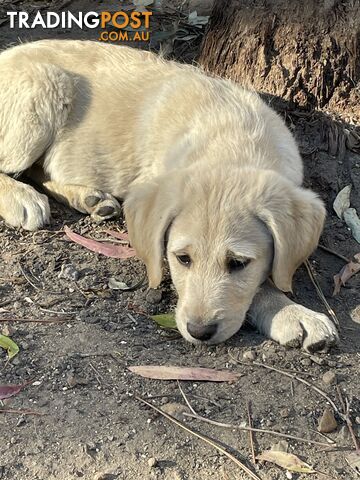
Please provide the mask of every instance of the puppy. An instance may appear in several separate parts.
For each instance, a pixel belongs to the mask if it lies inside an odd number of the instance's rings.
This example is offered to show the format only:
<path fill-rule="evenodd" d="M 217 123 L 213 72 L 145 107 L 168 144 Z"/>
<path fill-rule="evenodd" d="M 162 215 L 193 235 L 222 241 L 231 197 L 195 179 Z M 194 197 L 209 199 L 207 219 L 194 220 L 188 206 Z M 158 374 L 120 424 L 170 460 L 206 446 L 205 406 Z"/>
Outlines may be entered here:
<path fill-rule="evenodd" d="M 132 245 L 146 265 L 150 287 L 155 288 L 161 283 L 164 255 L 168 258 L 172 279 L 179 296 L 176 314 L 177 325 L 184 338 L 194 343 L 219 343 L 229 338 L 241 327 L 247 313 L 250 321 L 269 337 L 285 345 L 298 345 L 310 351 L 326 349 L 338 340 L 336 328 L 327 317 L 292 302 L 282 292 L 290 291 L 294 272 L 316 247 L 324 223 L 325 209 L 317 195 L 301 187 L 303 176 L 302 162 L 293 137 L 282 121 L 256 94 L 226 80 L 209 77 L 196 68 L 165 61 L 151 53 L 124 47 L 85 41 L 42 41 L 14 47 L 0 54 L 0 214 L 8 225 L 34 230 L 48 222 L 50 214 L 47 196 L 13 178 L 24 171 L 48 194 L 81 212 L 88 213 L 97 221 L 120 214 L 119 200 L 124 200 L 124 210 Z"/>

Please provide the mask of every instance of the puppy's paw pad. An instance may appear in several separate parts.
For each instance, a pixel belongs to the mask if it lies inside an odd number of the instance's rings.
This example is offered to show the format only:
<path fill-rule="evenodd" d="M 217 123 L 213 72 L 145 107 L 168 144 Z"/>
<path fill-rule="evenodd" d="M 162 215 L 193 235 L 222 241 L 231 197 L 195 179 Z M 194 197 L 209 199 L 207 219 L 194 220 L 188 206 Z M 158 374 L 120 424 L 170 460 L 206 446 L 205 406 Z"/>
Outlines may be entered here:
<path fill-rule="evenodd" d="M 98 222 L 108 219 L 120 216 L 121 212 L 121 209 L 120 205 L 115 198 L 107 198 L 97 203 L 93 210 L 91 214 L 91 218 Z"/>

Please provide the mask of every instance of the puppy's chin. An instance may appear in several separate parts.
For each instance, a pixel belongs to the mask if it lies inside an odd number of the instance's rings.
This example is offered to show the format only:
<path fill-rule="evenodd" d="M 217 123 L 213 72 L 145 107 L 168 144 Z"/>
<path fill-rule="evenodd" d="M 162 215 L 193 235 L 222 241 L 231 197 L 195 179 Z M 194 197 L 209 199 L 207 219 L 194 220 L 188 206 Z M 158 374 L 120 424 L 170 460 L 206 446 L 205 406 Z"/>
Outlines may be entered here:
<path fill-rule="evenodd" d="M 190 335 L 186 328 L 187 322 L 187 318 L 183 317 L 177 313 L 176 316 L 176 321 L 177 327 L 184 339 L 191 343 L 195 345 L 215 345 L 224 342 L 233 336 L 240 329 L 244 322 L 245 314 L 237 316 L 237 321 L 223 320 L 219 323 L 218 331 L 212 338 L 206 341 L 202 341 L 194 338 Z"/>

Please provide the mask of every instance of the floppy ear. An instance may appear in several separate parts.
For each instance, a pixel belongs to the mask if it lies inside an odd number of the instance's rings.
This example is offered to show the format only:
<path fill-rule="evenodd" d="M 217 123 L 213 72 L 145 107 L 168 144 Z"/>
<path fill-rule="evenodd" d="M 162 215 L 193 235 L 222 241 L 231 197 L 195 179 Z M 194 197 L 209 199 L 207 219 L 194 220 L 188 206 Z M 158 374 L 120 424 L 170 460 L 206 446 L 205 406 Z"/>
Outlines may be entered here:
<path fill-rule="evenodd" d="M 180 175 L 177 171 L 170 174 L 159 177 L 154 181 L 150 183 L 134 185 L 129 191 L 124 203 L 124 211 L 128 229 L 131 244 L 135 249 L 139 258 L 143 260 L 146 266 L 149 284 L 149 288 L 157 288 L 161 282 L 163 271 L 164 241 L 165 234 L 170 224 L 177 214 L 180 201 Z"/>
<path fill-rule="evenodd" d="M 292 278 L 296 270 L 307 258 L 317 246 L 322 230 L 326 213 L 323 203 L 314 192 L 298 187 L 275 174 L 269 173 L 265 187 L 265 194 L 260 197 L 260 204 L 256 215 L 266 224 L 272 235 L 274 243 L 274 255 L 272 271 L 272 278 L 277 288 L 283 291 L 292 291 Z"/>

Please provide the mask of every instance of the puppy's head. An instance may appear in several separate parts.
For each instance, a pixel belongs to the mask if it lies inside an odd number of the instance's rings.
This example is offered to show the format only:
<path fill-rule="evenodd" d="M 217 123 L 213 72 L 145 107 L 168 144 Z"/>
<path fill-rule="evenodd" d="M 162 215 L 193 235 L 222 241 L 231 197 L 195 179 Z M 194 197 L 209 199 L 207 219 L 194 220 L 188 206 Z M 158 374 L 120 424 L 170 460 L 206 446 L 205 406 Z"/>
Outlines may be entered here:
<path fill-rule="evenodd" d="M 290 291 L 294 272 L 316 247 L 323 225 L 325 214 L 323 204 L 314 193 L 294 185 L 273 171 L 235 168 L 229 173 L 218 168 L 205 170 L 198 165 L 157 178 L 152 184 L 139 185 L 132 188 L 125 202 L 125 213 L 132 245 L 146 264 L 150 287 L 155 288 L 162 282 L 163 256 L 167 255 L 172 279 L 179 297 L 176 313 L 177 326 L 182 335 L 191 342 L 217 343 L 229 339 L 240 327 L 259 287 L 270 274 L 276 286 L 283 291 Z M 165 235 L 167 239 L 165 253 Z"/>

